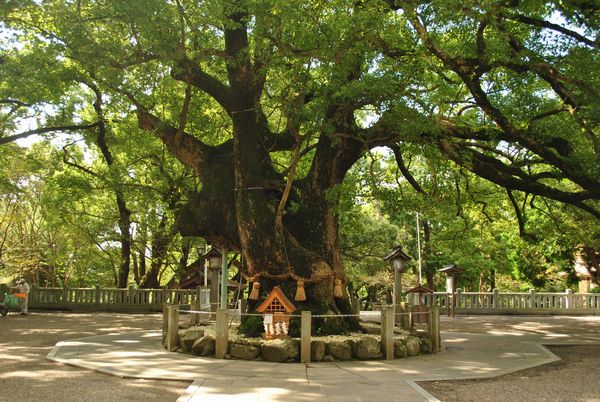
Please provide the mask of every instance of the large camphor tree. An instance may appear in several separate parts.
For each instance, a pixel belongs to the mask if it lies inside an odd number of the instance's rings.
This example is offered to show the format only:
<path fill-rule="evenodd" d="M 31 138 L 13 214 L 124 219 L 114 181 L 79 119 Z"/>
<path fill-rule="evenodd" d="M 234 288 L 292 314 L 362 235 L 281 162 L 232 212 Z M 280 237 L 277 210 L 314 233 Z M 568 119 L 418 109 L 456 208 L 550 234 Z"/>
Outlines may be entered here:
<path fill-rule="evenodd" d="M 264 293 L 277 284 L 292 297 L 300 281 L 305 285 L 308 301 L 300 303 L 318 312 L 347 312 L 346 278 L 340 252 L 336 191 L 355 162 L 375 147 L 388 147 L 394 152 L 404 173 L 407 169 L 402 157 L 404 147 L 419 148 L 425 157 L 447 159 L 502 187 L 555 200 L 585 211 L 587 219 L 599 219 L 600 178 L 600 75 L 597 4 L 591 1 L 385 1 L 167 0 L 48 1 L 9 0 L 3 4 L 2 99 L 4 116 L 21 116 L 36 105 L 38 113 L 52 115 L 39 121 L 40 128 L 20 133 L 15 123 L 3 131 L 2 142 L 45 131 L 97 130 L 101 122 L 115 125 L 135 117 L 139 128 L 159 138 L 177 159 L 195 172 L 202 185 L 179 211 L 179 230 L 183 235 L 205 237 L 212 245 L 241 253 L 243 275 Z M 104 106 L 104 112 L 82 118 L 77 105 L 87 102 Z M 96 88 L 87 101 L 80 87 Z M 50 86 L 46 91 L 31 91 L 31 86 Z M 329 330 L 339 330 L 340 319 Z"/>

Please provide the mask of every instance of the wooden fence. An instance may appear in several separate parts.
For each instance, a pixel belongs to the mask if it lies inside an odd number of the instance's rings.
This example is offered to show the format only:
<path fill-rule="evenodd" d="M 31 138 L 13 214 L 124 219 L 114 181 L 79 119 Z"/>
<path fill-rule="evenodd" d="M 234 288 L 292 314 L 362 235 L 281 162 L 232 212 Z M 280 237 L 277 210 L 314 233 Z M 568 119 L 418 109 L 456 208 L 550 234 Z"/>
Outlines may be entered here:
<path fill-rule="evenodd" d="M 32 285 L 28 305 L 33 309 L 63 310 L 70 311 L 124 311 L 161 312 L 164 304 L 174 304 L 205 305 L 209 304 L 210 289 L 202 287 L 191 289 L 137 289 L 133 287 L 125 289 L 96 287 L 92 288 L 39 288 Z M 424 295 L 424 305 L 437 305 L 443 310 L 450 310 L 454 304 L 455 314 L 559 314 L 570 315 L 587 314 L 600 315 L 600 293 L 574 293 L 569 289 L 563 293 L 548 293 L 534 291 L 515 293 L 505 293 L 495 290 L 491 292 L 465 292 L 460 289 L 453 295 L 441 291 Z"/>
<path fill-rule="evenodd" d="M 194 289 L 174 289 L 162 288 L 158 289 L 116 288 L 102 288 L 98 286 L 94 288 L 39 288 L 32 285 L 29 297 L 29 308 L 34 309 L 77 311 L 119 311 L 162 312 L 164 304 L 175 304 L 206 305 L 210 303 L 210 288 L 198 287 Z"/>
<path fill-rule="evenodd" d="M 455 314 L 559 314 L 563 315 L 600 314 L 600 293 L 573 293 L 569 288 L 563 293 L 556 293 L 538 292 L 532 289 L 528 292 L 517 292 L 503 293 L 496 290 L 489 292 L 465 292 L 458 288 L 454 295 L 439 291 L 429 295 L 424 295 L 425 305 L 437 305 L 442 308 L 451 309 L 454 303 Z"/>

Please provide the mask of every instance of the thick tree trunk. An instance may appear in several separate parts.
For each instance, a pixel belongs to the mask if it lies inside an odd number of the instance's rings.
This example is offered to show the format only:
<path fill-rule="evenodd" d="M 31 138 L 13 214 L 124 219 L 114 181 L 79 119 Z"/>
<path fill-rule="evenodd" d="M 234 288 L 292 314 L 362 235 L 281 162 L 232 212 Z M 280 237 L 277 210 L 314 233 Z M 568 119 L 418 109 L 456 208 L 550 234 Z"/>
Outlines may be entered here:
<path fill-rule="evenodd" d="M 223 108 L 231 120 L 234 138 L 218 146 L 208 146 L 180 129 L 168 125 L 138 105 L 138 123 L 141 128 L 156 133 L 180 161 L 193 169 L 202 181 L 202 190 L 189 198 L 189 202 L 180 211 L 177 222 L 179 231 L 185 236 L 202 236 L 214 246 L 240 252 L 243 258 L 243 275 L 250 282 L 260 282 L 260 299 L 248 304 L 252 310 L 276 284 L 293 301 L 298 280 L 304 280 L 307 300 L 294 303 L 299 310 L 310 309 L 315 314 L 352 313 L 347 291 L 340 299 L 333 296 L 334 280 L 340 280 L 345 288 L 346 282 L 340 251 L 338 219 L 333 208 L 335 203 L 327 198 L 327 191 L 341 183 L 346 173 L 364 150 L 364 143 L 342 135 L 324 133 L 320 136 L 311 169 L 306 177 L 294 183 L 289 200 L 300 208 L 287 208 L 281 222 L 277 213 L 286 184 L 285 178 L 274 169 L 270 154 L 281 136 L 271 133 L 260 105 L 261 93 L 260 74 L 252 63 L 246 25 L 249 20 L 242 2 L 235 2 L 227 9 L 229 22 L 224 30 L 225 52 L 227 56 L 227 86 L 209 76 L 196 64 L 184 57 L 172 72 L 173 76 L 210 94 Z M 355 122 L 352 112 L 331 106 L 327 116 L 338 133 L 344 133 Z M 315 330 L 334 333 L 358 324 L 356 320 L 334 319 L 315 321 Z M 296 135 L 287 136 L 301 142 Z"/>

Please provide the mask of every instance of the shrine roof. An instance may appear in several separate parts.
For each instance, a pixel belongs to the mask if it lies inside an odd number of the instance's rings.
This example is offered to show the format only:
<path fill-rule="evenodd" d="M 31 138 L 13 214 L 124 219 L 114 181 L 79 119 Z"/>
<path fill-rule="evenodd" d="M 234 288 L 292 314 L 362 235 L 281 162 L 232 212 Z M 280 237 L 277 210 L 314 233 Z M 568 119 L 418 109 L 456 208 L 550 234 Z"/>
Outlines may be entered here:
<path fill-rule="evenodd" d="M 291 313 L 297 309 L 285 295 L 279 286 L 275 286 L 267 297 L 255 310 L 260 313 L 263 313 L 276 297 L 284 307 L 288 313 Z"/>

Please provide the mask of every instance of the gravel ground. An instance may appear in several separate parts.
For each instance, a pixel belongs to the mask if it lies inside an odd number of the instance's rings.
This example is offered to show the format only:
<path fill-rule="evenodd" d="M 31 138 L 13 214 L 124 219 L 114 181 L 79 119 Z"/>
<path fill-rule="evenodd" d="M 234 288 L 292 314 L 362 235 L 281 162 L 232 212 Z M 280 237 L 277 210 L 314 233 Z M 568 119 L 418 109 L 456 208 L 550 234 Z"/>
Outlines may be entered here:
<path fill-rule="evenodd" d="M 125 379 L 68 366 L 44 359 L 58 341 L 106 333 L 148 330 L 155 330 L 162 327 L 161 315 L 137 315 L 104 313 L 82 314 L 64 313 L 34 312 L 25 317 L 12 314 L 0 318 L 0 401 L 38 402 L 53 401 L 174 401 L 180 396 L 190 383 L 175 381 L 154 381 L 134 379 Z"/>
<path fill-rule="evenodd" d="M 443 402 L 464 401 L 504 401 L 508 402 L 537 401 L 570 401 L 600 402 L 600 317 L 565 317 L 553 316 L 547 317 L 495 316 L 491 317 L 479 316 L 465 316 L 454 319 L 443 318 L 441 328 L 445 331 L 467 333 L 489 333 L 523 337 L 542 337 L 544 342 L 555 343 L 544 345 L 562 360 L 495 378 L 471 380 L 421 382 L 418 384 Z M 577 334 L 577 340 L 572 339 L 572 334 Z M 584 341 L 586 345 L 576 345 Z"/>
<path fill-rule="evenodd" d="M 555 345 L 546 347 L 563 360 L 491 379 L 451 381 L 420 382 L 419 384 L 429 392 L 444 402 L 463 401 L 474 401 L 478 402 L 489 401 L 578 401 L 596 402 L 600 400 L 600 346 Z"/>
<path fill-rule="evenodd" d="M 45 357 L 56 343 L 60 341 L 105 333 L 156 330 L 162 327 L 161 316 L 157 314 L 143 315 L 104 313 L 66 313 L 34 312 L 26 317 L 11 314 L 0 318 L 0 401 L 175 401 L 188 386 L 189 382 L 125 379 L 72 367 L 46 360 Z M 496 316 L 492 317 L 459 317 L 452 319 L 442 317 L 442 331 L 487 333 L 541 337 L 551 343 L 569 342 L 569 334 L 578 334 L 577 344 L 583 341 L 587 345 L 561 346 L 548 346 L 552 351 L 564 360 L 492 379 L 455 381 L 421 382 L 421 386 L 443 401 L 577 401 L 600 402 L 600 317 L 589 318 Z"/>

